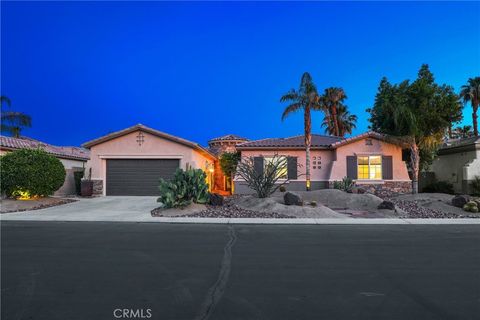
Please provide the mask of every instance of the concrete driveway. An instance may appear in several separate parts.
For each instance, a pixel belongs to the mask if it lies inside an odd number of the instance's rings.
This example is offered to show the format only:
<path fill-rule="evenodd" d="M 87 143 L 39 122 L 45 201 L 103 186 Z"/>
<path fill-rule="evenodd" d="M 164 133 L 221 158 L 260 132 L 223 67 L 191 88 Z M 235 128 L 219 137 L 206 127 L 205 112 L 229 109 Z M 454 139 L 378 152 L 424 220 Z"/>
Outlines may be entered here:
<path fill-rule="evenodd" d="M 42 209 L 30 211 L 6 213 L 1 214 L 1 220 L 21 220 L 26 221 L 30 220 L 41 221 L 134 221 L 139 222 L 143 221 L 156 220 L 151 217 L 150 211 L 160 205 L 156 201 L 157 197 L 145 196 L 109 196 L 107 197 L 102 197 L 87 199 L 82 198 L 75 202 L 63 205 Z"/>

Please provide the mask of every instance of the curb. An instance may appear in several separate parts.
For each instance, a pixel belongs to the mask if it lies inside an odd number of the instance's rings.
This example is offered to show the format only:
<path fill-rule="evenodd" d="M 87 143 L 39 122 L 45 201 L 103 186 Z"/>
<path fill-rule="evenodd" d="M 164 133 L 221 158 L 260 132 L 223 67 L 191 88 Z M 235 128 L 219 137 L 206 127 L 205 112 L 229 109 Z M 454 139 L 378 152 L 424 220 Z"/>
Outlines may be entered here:
<path fill-rule="evenodd" d="M 176 218 L 168 217 L 159 217 L 142 220 L 138 219 L 111 220 L 105 219 L 65 219 L 30 217 L 0 217 L 0 221 L 11 221 L 64 222 L 118 222 L 141 223 L 158 223 L 181 224 L 254 224 L 263 225 L 267 224 L 274 225 L 480 225 L 480 219 L 476 218 L 452 219 L 412 219 L 390 218 L 369 218 L 371 219 L 359 218 L 332 219 L 326 218 L 322 219 L 304 218 L 291 219 L 253 218 L 196 218 L 180 217 Z"/>

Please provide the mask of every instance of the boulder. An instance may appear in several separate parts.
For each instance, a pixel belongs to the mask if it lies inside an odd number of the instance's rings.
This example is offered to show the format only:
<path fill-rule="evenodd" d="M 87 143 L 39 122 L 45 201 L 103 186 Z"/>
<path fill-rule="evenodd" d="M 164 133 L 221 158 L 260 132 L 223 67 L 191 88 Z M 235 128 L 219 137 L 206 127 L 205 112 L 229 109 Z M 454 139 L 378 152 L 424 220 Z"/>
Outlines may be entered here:
<path fill-rule="evenodd" d="M 351 193 L 356 194 L 364 194 L 366 193 L 366 189 L 365 189 L 361 187 L 354 187 L 351 189 Z"/>
<path fill-rule="evenodd" d="M 222 195 L 215 193 L 211 193 L 210 196 L 210 202 L 209 200 L 210 205 L 215 206 L 222 206 L 224 203 L 224 197 Z"/>
<path fill-rule="evenodd" d="M 453 206 L 461 208 L 470 201 L 470 197 L 467 195 L 456 195 L 456 196 L 452 198 L 451 202 Z"/>
<path fill-rule="evenodd" d="M 395 204 L 393 202 L 386 200 L 383 201 L 383 202 L 379 204 L 378 209 L 382 209 L 395 210 Z"/>
<path fill-rule="evenodd" d="M 284 204 L 287 205 L 291 205 L 302 206 L 303 204 L 303 200 L 300 195 L 297 194 L 292 192 L 286 192 L 284 196 Z"/>

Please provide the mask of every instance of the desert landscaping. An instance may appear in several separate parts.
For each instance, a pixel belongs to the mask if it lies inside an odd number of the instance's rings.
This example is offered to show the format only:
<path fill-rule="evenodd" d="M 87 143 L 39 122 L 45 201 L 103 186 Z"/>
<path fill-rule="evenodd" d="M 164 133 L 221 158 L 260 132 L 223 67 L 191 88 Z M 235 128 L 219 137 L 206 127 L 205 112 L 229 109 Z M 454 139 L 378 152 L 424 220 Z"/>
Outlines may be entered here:
<path fill-rule="evenodd" d="M 192 204 L 182 209 L 178 208 L 165 209 L 159 208 L 152 210 L 152 216 L 173 217 L 205 217 L 228 218 L 335 218 L 343 219 L 350 218 L 480 218 L 480 214 L 463 210 L 463 206 L 471 200 L 480 201 L 475 198 L 438 193 L 431 193 L 392 195 L 383 199 L 370 193 L 351 193 L 335 189 L 325 189 L 323 190 L 288 192 L 275 192 L 271 197 L 259 198 L 253 195 L 236 195 L 223 198 L 221 202 L 206 205 Z M 453 198 L 455 203 L 461 207 L 452 205 Z M 457 202 L 459 198 L 464 201 Z"/>

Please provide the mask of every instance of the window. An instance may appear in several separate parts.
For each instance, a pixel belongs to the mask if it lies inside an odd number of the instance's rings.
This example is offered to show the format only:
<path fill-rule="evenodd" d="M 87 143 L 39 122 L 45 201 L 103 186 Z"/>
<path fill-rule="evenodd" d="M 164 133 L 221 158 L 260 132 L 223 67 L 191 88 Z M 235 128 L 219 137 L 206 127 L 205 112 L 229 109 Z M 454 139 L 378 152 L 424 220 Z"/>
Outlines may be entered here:
<path fill-rule="evenodd" d="M 288 174 L 287 161 L 287 157 L 283 156 L 277 156 L 276 159 L 276 161 L 281 162 L 285 164 L 279 171 L 279 178 L 282 179 L 287 179 Z M 271 157 L 268 156 L 264 157 L 264 170 L 266 171 L 268 167 L 269 166 L 273 164 L 274 157 L 270 156 Z"/>
<path fill-rule="evenodd" d="M 357 156 L 358 175 L 358 179 L 369 180 L 378 180 L 382 179 L 382 163 L 381 156 Z"/>

